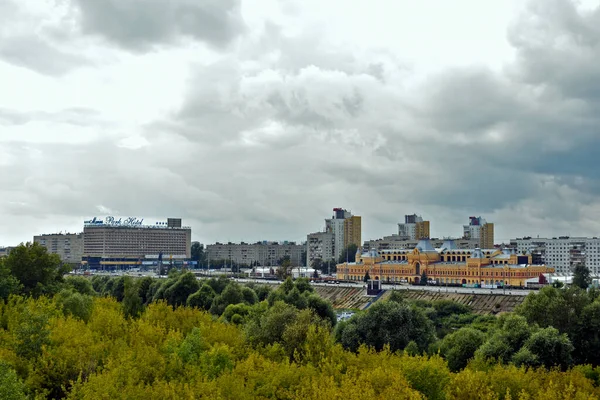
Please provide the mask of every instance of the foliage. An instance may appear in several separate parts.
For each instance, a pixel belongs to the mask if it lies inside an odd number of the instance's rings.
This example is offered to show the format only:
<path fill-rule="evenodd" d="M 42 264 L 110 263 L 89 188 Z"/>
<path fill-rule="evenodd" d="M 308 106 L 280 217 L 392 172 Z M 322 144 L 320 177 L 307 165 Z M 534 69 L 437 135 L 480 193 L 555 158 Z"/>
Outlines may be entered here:
<path fill-rule="evenodd" d="M 387 344 L 392 351 L 403 350 L 410 341 L 415 341 L 421 350 L 425 350 L 435 339 L 435 333 L 433 325 L 421 309 L 402 303 L 386 301 L 387 302 L 377 302 L 368 308 L 366 312 L 361 314 L 355 314 L 346 324 L 339 326 L 337 334 L 343 346 L 349 350 L 356 351 L 363 344 L 381 351 Z"/>
<path fill-rule="evenodd" d="M 358 246 L 355 244 L 349 244 L 346 248 L 345 247 L 339 257 L 338 262 L 339 264 L 347 262 L 355 262 L 355 259 Z"/>
<path fill-rule="evenodd" d="M 0 393 L 3 400 L 24 400 L 27 398 L 25 394 L 25 386 L 21 380 L 18 377 L 15 371 L 5 362 L 0 360 Z"/>
<path fill-rule="evenodd" d="M 206 310 L 210 310 L 214 297 L 215 299 L 216 294 L 212 287 L 208 284 L 204 283 L 197 292 L 190 295 L 185 303 L 190 307 L 195 307 Z"/>
<path fill-rule="evenodd" d="M 11 295 L 20 293 L 23 287 L 17 278 L 11 274 L 10 269 L 5 265 L 4 260 L 0 257 L 0 300 L 6 300 Z"/>
<path fill-rule="evenodd" d="M 367 271 L 364 276 L 363 278 L 363 282 L 368 282 L 371 278 L 368 271 Z"/>
<path fill-rule="evenodd" d="M 447 361 L 449 369 L 455 372 L 459 371 L 465 367 L 470 359 L 474 356 L 475 352 L 484 341 L 485 339 L 485 334 L 478 330 L 468 327 L 460 329 L 453 333 L 445 337 L 442 341 L 440 348 L 441 353 Z"/>
<path fill-rule="evenodd" d="M 574 267 L 573 273 L 573 280 L 572 284 L 582 289 L 587 289 L 590 285 L 592 281 L 590 271 L 584 264 L 579 264 Z"/>
<path fill-rule="evenodd" d="M 137 284 L 130 280 L 125 281 L 125 290 L 124 297 L 122 303 L 123 313 L 126 318 L 138 318 L 143 311 L 144 307 L 144 303 L 142 298 L 140 295 L 140 289 Z M 143 282 L 138 282 L 139 284 Z"/>
<path fill-rule="evenodd" d="M 65 315 L 70 315 L 76 318 L 78 318 L 86 322 L 90 319 L 92 312 L 93 300 L 91 296 L 86 294 L 82 294 L 72 289 L 63 289 L 56 297 L 57 304 L 62 310 Z"/>
<path fill-rule="evenodd" d="M 97 294 L 97 293 L 92 284 L 90 280 L 82 276 L 68 276 L 65 280 L 66 285 L 70 288 L 83 295 L 87 295 L 92 296 Z"/>
<path fill-rule="evenodd" d="M 37 243 L 27 243 L 15 247 L 3 261 L 4 267 L 8 269 L 13 277 L 17 279 L 22 286 L 22 290 L 24 294 L 38 296 L 44 294 L 54 294 L 60 290 L 60 285 L 63 280 L 63 275 L 68 272 L 69 266 L 63 265 L 58 255 L 48 253 L 46 248 Z"/>

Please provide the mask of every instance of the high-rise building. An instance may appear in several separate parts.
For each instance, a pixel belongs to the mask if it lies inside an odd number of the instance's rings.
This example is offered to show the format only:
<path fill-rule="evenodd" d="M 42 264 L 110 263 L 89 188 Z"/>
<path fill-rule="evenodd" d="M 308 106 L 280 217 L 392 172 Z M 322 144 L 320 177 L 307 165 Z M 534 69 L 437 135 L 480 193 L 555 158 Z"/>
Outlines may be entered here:
<path fill-rule="evenodd" d="M 33 241 L 46 248 L 49 254 L 57 254 L 63 263 L 76 264 L 81 264 L 84 246 L 84 239 L 82 233 L 59 233 L 57 234 L 45 234 L 34 236 Z"/>
<path fill-rule="evenodd" d="M 332 232 L 315 232 L 307 235 L 306 252 L 307 250 L 307 267 L 312 267 L 314 260 L 319 259 L 325 262 L 334 260 L 334 236 Z"/>
<path fill-rule="evenodd" d="M 471 240 L 479 240 L 480 244 L 479 243 L 480 248 L 485 249 L 490 249 L 494 248 L 494 223 L 489 223 L 481 217 L 477 217 L 471 216 L 469 219 L 469 224 L 463 226 L 463 238 Z"/>
<path fill-rule="evenodd" d="M 131 218 L 117 220 L 113 217 L 108 217 L 103 221 L 96 218 L 84 222 L 83 263 L 95 268 L 104 267 L 127 267 L 153 264 L 158 260 L 175 265 L 186 265 L 187 261 L 191 256 L 191 228 L 182 226 L 181 219 L 170 219 L 166 222 L 157 222 L 153 224 L 144 224 L 142 220 Z"/>
<path fill-rule="evenodd" d="M 351 244 L 353 244 L 360 248 L 361 244 L 361 216 L 352 216 L 345 219 L 344 222 L 344 248 L 348 247 Z"/>
<path fill-rule="evenodd" d="M 323 261 L 336 260 L 342 255 L 345 248 L 350 244 L 361 245 L 361 216 L 352 216 L 351 212 L 341 208 L 333 208 L 333 217 L 325 220 L 325 232 L 320 232 L 312 233 L 307 236 L 307 263 L 309 267 L 313 260 L 319 258 Z M 328 251 L 331 247 L 331 252 Z"/>
<path fill-rule="evenodd" d="M 398 223 L 398 235 L 401 240 L 419 240 L 430 237 L 430 221 L 424 221 L 422 217 L 415 214 L 411 215 L 405 215 L 405 223 Z"/>

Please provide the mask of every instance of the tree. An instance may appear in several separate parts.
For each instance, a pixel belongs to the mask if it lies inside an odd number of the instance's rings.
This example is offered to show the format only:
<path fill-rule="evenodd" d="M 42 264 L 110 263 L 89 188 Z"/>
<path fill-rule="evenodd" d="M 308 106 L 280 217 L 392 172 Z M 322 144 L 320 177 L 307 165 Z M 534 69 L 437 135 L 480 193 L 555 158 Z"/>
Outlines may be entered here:
<path fill-rule="evenodd" d="M 314 270 L 319 270 L 323 272 L 323 260 L 319 258 L 316 258 L 315 260 L 314 258 L 311 264 L 311 268 L 316 269 Z"/>
<path fill-rule="evenodd" d="M 423 286 L 427 285 L 428 279 L 428 277 L 426 271 L 424 270 L 421 275 L 420 279 L 419 284 Z"/>
<path fill-rule="evenodd" d="M 187 300 L 190 295 L 196 292 L 200 289 L 200 285 L 194 274 L 190 272 L 186 272 L 178 277 L 177 281 L 165 291 L 165 298 L 169 304 L 175 307 L 182 305 L 185 305 Z"/>
<path fill-rule="evenodd" d="M 364 276 L 363 280 L 364 282 L 368 282 L 371 278 L 368 271 L 367 271 Z"/>
<path fill-rule="evenodd" d="M 70 276 L 65 279 L 65 283 L 69 286 L 76 291 L 81 294 L 88 295 L 93 295 L 97 294 L 92 285 L 92 282 L 88 279 L 84 277 L 80 276 Z"/>
<path fill-rule="evenodd" d="M 23 287 L 23 293 L 35 296 L 57 293 L 63 280 L 63 275 L 69 271 L 69 266 L 63 265 L 58 255 L 48 253 L 46 248 L 37 243 L 28 243 L 19 245 L 11 251 L 4 261 L 5 266 L 9 269 L 12 275 L 17 278 L 20 283 Z"/>
<path fill-rule="evenodd" d="M 277 276 L 281 279 L 285 279 L 291 276 L 292 266 L 292 265 L 288 255 L 281 260 L 281 263 L 277 271 Z"/>
<path fill-rule="evenodd" d="M 196 307 L 208 311 L 211 307 L 214 299 L 216 295 L 216 293 L 210 285 L 205 283 L 201 287 L 198 291 L 190 295 L 187 300 L 187 307 Z"/>
<path fill-rule="evenodd" d="M 193 241 L 191 247 L 191 258 L 193 261 L 197 261 L 200 265 L 204 261 L 205 257 L 204 248 L 203 244 L 200 243 L 196 241 Z"/>
<path fill-rule="evenodd" d="M 142 313 L 144 309 L 143 300 L 139 293 L 140 291 L 136 284 L 130 280 L 125 282 L 125 286 L 124 297 L 122 303 L 123 313 L 126 318 L 131 318 L 135 319 L 139 317 Z"/>
<path fill-rule="evenodd" d="M 16 373 L 8 364 L 3 361 L 0 361 L 0 394 L 2 394 L 2 400 L 25 400 L 28 398 L 25 394 L 25 386 L 19 379 Z"/>
<path fill-rule="evenodd" d="M 441 353 L 447 361 L 451 371 L 455 372 L 459 371 L 465 367 L 470 359 L 473 358 L 476 351 L 485 339 L 485 334 L 482 332 L 472 328 L 466 327 L 458 330 L 451 334 L 446 336 L 442 341 L 440 349 Z"/>
<path fill-rule="evenodd" d="M 574 269 L 573 284 L 574 285 L 582 289 L 587 289 L 590 285 L 592 281 L 591 279 L 590 270 L 586 266 L 582 264 L 578 264 Z"/>
<path fill-rule="evenodd" d="M 17 278 L 12 275 L 8 267 L 4 265 L 3 259 L 0 259 L 0 300 L 6 300 L 12 294 L 17 294 L 22 290 L 22 286 Z"/>
<path fill-rule="evenodd" d="M 355 244 L 350 244 L 345 248 L 344 248 L 338 259 L 338 263 L 345 263 L 346 261 L 351 262 L 355 262 L 355 258 L 358 246 Z"/>
<path fill-rule="evenodd" d="M 566 334 L 560 334 L 558 330 L 552 327 L 548 327 L 540 330 L 532 335 L 526 342 L 524 347 L 528 349 L 533 354 L 540 364 L 548 368 L 559 366 L 564 370 L 573 363 L 572 354 L 574 348 Z"/>
<path fill-rule="evenodd" d="M 373 347 L 377 350 L 382 350 L 385 345 L 389 345 L 391 351 L 402 350 L 411 341 L 415 341 L 421 350 L 425 350 L 435 339 L 435 333 L 433 325 L 421 309 L 411 306 L 406 303 L 400 303 L 393 301 L 377 302 L 368 308 L 366 312 L 354 316 L 345 324 L 340 324 L 339 330 L 336 334 L 344 347 L 356 352 L 361 343 Z"/>

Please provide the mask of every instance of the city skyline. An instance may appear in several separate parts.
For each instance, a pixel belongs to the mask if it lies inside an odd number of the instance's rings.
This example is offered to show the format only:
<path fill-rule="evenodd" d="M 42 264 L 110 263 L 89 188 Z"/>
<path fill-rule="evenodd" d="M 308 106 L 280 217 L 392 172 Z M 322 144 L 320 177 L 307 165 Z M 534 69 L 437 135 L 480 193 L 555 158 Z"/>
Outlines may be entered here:
<path fill-rule="evenodd" d="M 431 222 L 431 237 L 460 237 L 467 218 L 477 214 L 494 223 L 496 243 L 523 236 L 600 236 L 600 180 L 595 172 L 599 169 L 600 82 L 596 60 L 600 58 L 600 48 L 596 44 L 600 15 L 597 1 L 531 0 L 388 2 L 266 0 L 258 7 L 237 0 L 205 2 L 147 0 L 142 20 L 131 2 L 68 0 L 56 2 L 4 0 L 0 5 L 0 142 L 0 245 L 13 246 L 42 233 L 81 230 L 81 221 L 94 215 L 181 216 L 193 230 L 193 240 L 205 243 L 268 240 L 305 241 L 307 233 L 319 230 L 332 207 L 340 206 L 362 216 L 362 241 L 394 234 L 404 215 L 415 212 Z"/>
<path fill-rule="evenodd" d="M 166 217 L 149 217 L 117 215 L 111 216 L 98 214 L 94 216 L 87 216 L 82 218 L 78 227 L 73 226 L 69 229 L 59 229 L 40 232 L 33 232 L 22 241 L 10 243 L 4 243 L 0 242 L 0 247 L 8 247 L 31 241 L 34 236 L 48 235 L 61 233 L 64 234 L 77 234 L 82 233 L 85 223 L 94 218 L 101 220 L 105 219 L 106 217 L 118 219 L 136 219 L 138 224 L 151 226 L 160 221 L 165 220 Z M 182 218 L 185 226 L 190 226 L 192 233 L 192 240 L 206 245 L 210 244 L 245 243 L 251 244 L 264 241 L 305 243 L 307 234 L 314 232 L 324 232 L 325 228 L 321 226 L 319 228 L 309 232 L 299 234 L 300 238 L 292 238 L 291 236 L 271 237 L 257 233 L 252 238 L 244 237 L 239 237 L 235 240 L 229 239 L 203 240 L 197 238 L 201 235 L 195 234 L 195 228 L 188 223 L 186 218 Z M 471 216 L 466 217 L 453 228 L 455 233 L 445 234 L 436 234 L 436 219 L 428 216 L 424 219 L 430 220 L 431 224 L 431 233 L 430 238 L 441 239 L 459 239 L 463 238 L 463 227 L 468 224 Z M 499 245 L 503 243 L 507 244 L 512 240 L 519 238 L 530 237 L 550 238 L 566 236 L 571 237 L 599 237 L 600 235 L 586 235 L 578 233 L 560 233 L 551 235 L 541 232 L 537 234 L 520 234 L 509 237 L 503 238 L 496 235 L 495 245 Z M 391 227 L 389 232 L 383 232 L 378 236 L 369 236 L 365 235 L 363 230 L 361 243 L 380 239 L 398 234 L 398 223 L 389 222 Z M 321 215 L 321 225 L 323 220 L 332 216 L 329 214 L 325 213 Z M 496 233 L 502 221 L 491 221 L 495 225 Z M 368 225 L 368 220 L 363 217 L 363 225 Z M 404 215 L 397 221 L 404 221 Z"/>

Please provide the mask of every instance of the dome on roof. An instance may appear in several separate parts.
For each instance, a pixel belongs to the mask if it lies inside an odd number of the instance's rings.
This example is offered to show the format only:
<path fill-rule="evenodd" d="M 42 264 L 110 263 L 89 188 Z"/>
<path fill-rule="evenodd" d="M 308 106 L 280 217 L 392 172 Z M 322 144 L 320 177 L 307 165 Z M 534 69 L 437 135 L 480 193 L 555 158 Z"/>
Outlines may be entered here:
<path fill-rule="evenodd" d="M 374 258 L 378 257 L 379 255 L 378 251 L 375 249 L 371 249 L 369 253 L 370 256 Z"/>
<path fill-rule="evenodd" d="M 421 252 L 436 252 L 435 248 L 432 245 L 429 239 L 421 239 L 417 244 L 416 248 Z"/>
<path fill-rule="evenodd" d="M 470 259 L 471 258 L 478 259 L 486 258 L 485 257 L 481 249 L 480 248 L 476 248 L 471 255 Z"/>
<path fill-rule="evenodd" d="M 454 240 L 450 239 L 448 239 L 444 241 L 441 247 L 442 250 L 457 250 L 458 248 Z"/>

